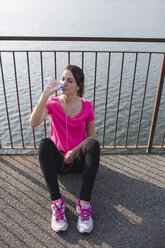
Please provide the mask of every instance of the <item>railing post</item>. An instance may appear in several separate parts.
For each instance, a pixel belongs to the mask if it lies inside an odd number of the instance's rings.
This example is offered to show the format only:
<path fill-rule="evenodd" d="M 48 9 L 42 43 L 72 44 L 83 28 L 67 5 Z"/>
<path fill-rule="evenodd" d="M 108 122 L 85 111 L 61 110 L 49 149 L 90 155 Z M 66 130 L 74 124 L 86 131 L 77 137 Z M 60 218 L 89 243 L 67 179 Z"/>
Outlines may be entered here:
<path fill-rule="evenodd" d="M 150 130 L 148 141 L 147 150 L 146 152 L 149 153 L 151 152 L 153 142 L 155 131 L 157 120 L 159 109 L 160 103 L 163 87 L 165 75 L 165 55 L 164 53 L 163 58 L 161 68 L 159 80 L 155 102 L 153 114 L 152 119 Z"/>

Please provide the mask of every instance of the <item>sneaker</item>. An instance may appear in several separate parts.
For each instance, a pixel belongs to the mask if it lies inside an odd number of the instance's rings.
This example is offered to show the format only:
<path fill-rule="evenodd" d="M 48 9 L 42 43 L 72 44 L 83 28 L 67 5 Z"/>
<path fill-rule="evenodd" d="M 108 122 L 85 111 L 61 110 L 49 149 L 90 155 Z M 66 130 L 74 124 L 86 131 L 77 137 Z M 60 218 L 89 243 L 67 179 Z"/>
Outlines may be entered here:
<path fill-rule="evenodd" d="M 51 225 L 52 229 L 56 232 L 62 231 L 66 231 L 68 227 L 68 225 L 65 215 L 65 206 L 63 198 L 61 196 L 61 202 L 56 202 L 58 203 L 53 202 L 51 205 L 52 211 L 53 212 L 52 215 Z"/>
<path fill-rule="evenodd" d="M 92 231 L 93 227 L 93 221 L 91 215 L 91 214 L 93 211 L 91 209 L 91 204 L 86 202 L 82 202 L 80 205 L 80 200 L 79 198 L 77 205 L 76 210 L 77 208 L 78 216 L 77 228 L 80 233 L 86 233 L 84 232 L 88 233 Z"/>

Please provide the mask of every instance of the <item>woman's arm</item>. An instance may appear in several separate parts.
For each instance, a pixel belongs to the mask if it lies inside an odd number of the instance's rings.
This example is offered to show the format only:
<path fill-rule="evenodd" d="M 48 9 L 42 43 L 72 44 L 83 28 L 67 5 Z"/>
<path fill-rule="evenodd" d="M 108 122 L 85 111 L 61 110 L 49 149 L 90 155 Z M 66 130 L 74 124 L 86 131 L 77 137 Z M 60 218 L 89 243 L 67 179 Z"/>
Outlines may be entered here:
<path fill-rule="evenodd" d="M 36 127 L 40 125 L 42 123 L 46 116 L 48 112 L 48 111 L 45 107 L 46 103 L 48 99 L 48 96 L 43 93 L 42 94 L 37 104 L 33 110 L 33 111 L 30 117 L 30 121 L 29 122 L 32 127 Z"/>
<path fill-rule="evenodd" d="M 44 120 L 46 116 L 48 113 L 48 111 L 45 106 L 50 95 L 56 91 L 57 89 L 57 82 L 54 82 L 54 81 L 45 87 L 43 93 L 42 93 L 40 98 L 31 115 L 30 118 L 29 122 L 32 127 L 36 127 L 40 125 Z"/>
<path fill-rule="evenodd" d="M 75 158 L 77 153 L 82 146 L 86 141 L 87 140 L 92 138 L 93 140 L 95 137 L 95 124 L 94 119 L 93 121 L 87 122 L 87 137 L 78 145 L 72 149 L 73 150 L 67 152 L 64 158 L 64 162 L 70 164 L 68 163 L 72 163 Z"/>

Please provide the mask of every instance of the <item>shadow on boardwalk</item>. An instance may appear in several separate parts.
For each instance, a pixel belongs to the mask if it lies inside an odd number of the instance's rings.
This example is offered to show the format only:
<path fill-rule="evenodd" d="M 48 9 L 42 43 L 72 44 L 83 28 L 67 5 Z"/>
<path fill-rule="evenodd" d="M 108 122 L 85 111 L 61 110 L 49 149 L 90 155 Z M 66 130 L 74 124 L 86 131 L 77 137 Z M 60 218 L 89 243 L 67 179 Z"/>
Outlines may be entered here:
<path fill-rule="evenodd" d="M 115 155 L 102 155 L 93 193 L 92 200 L 92 205 L 96 212 L 94 218 L 94 230 L 89 234 L 81 234 L 76 230 L 77 216 L 75 208 L 81 185 L 81 175 L 75 175 L 71 174 L 59 176 L 60 186 L 61 192 L 66 203 L 66 214 L 69 224 L 67 232 L 60 234 L 55 233 L 50 226 L 51 213 L 49 197 L 42 174 L 40 170 L 37 155 L 19 155 L 0 156 L 1 180 L 1 229 L 0 248 L 11 247 L 17 248 L 30 247 L 40 248 L 44 247 L 48 248 L 59 247 L 102 247 L 125 248 L 165 248 L 165 242 L 165 154 L 153 154 L 149 155 L 143 154 L 125 155 L 117 154 Z"/>

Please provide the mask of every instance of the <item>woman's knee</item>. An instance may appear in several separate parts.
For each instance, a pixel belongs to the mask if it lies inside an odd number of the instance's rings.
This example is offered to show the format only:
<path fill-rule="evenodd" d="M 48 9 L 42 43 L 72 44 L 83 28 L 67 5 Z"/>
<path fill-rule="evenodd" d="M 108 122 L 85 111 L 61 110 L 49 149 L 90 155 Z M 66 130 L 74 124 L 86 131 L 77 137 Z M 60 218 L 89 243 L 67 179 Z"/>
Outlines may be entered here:
<path fill-rule="evenodd" d="M 93 172 L 98 170 L 100 158 L 100 146 L 99 142 L 95 139 L 88 139 L 85 143 L 83 149 L 84 147 L 84 151 L 86 158 L 86 163 L 87 167 L 92 169 Z"/>
<path fill-rule="evenodd" d="M 83 148 L 84 150 L 84 152 L 89 159 L 93 159 L 91 160 L 94 161 L 95 166 L 97 163 L 97 165 L 99 164 L 100 156 L 100 146 L 99 142 L 95 139 L 88 139 L 85 143 Z"/>
<path fill-rule="evenodd" d="M 44 138 L 40 140 L 39 145 L 38 151 L 39 155 L 45 151 L 51 150 L 49 149 L 51 148 L 53 144 L 52 145 L 53 141 L 49 138 Z"/>
<path fill-rule="evenodd" d="M 100 145 L 98 141 L 98 140 L 91 138 L 92 139 L 88 139 L 86 142 L 86 148 L 89 149 L 93 150 L 94 151 L 99 153 L 100 155 Z"/>

